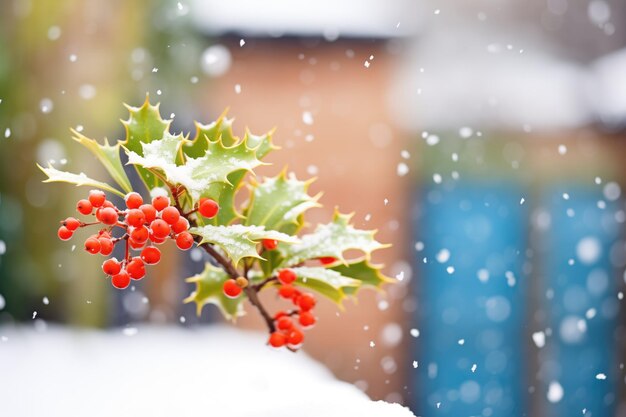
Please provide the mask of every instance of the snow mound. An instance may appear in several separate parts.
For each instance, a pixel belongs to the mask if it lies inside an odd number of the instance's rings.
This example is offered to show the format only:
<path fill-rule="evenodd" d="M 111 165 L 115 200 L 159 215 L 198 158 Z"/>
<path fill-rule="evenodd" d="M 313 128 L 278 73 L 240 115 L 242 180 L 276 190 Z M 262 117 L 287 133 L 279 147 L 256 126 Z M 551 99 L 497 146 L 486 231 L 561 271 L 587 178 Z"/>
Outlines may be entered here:
<path fill-rule="evenodd" d="M 374 417 L 409 417 L 414 415 L 401 405 L 372 401 L 353 385 L 336 380 L 328 370 L 301 352 L 297 354 L 282 350 L 273 350 L 264 345 L 266 336 L 219 326 L 193 330 L 162 327 L 145 327 L 105 332 L 57 328 L 50 328 L 45 332 L 23 329 L 0 329 L 0 411 L 0 415 L 16 417 L 26 416 L 153 417 L 167 416 L 274 417 L 322 417 L 345 416 Z"/>

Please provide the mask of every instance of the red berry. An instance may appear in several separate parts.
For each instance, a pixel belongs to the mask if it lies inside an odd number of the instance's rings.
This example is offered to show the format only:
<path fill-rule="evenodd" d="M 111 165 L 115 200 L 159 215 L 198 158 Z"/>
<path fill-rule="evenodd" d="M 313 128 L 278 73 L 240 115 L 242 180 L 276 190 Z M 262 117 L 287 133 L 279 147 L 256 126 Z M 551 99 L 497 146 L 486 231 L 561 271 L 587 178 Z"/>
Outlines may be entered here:
<path fill-rule="evenodd" d="M 300 347 L 304 339 L 304 335 L 303 334 L 299 329 L 295 328 L 293 328 L 288 334 L 287 339 L 287 343 L 290 347 L 295 349 L 296 348 Z"/>
<path fill-rule="evenodd" d="M 203 217 L 212 218 L 216 216 L 219 210 L 219 206 L 214 200 L 210 199 L 206 199 L 202 198 L 204 199 L 200 199 L 199 206 L 198 210 Z"/>
<path fill-rule="evenodd" d="M 67 217 L 63 222 L 63 224 L 67 229 L 71 231 L 75 231 L 78 227 L 80 227 L 81 222 L 78 220 L 72 217 Z"/>
<path fill-rule="evenodd" d="M 100 249 L 100 254 L 107 256 L 111 254 L 113 250 L 114 246 L 114 245 L 111 239 L 106 237 L 102 237 L 98 238 L 98 242 L 99 241 L 101 246 Z"/>
<path fill-rule="evenodd" d="M 160 212 L 161 211 L 170 205 L 170 201 L 168 197 L 164 196 L 157 196 L 152 199 L 152 204 L 155 209 Z"/>
<path fill-rule="evenodd" d="M 130 209 L 126 215 L 126 222 L 131 226 L 135 227 L 139 227 L 143 225 L 146 219 L 146 217 L 143 211 L 139 209 Z"/>
<path fill-rule="evenodd" d="M 128 242 L 131 248 L 132 248 L 136 250 L 143 248 L 145 246 L 146 242 L 138 242 L 132 239 L 129 239 Z"/>
<path fill-rule="evenodd" d="M 271 239 L 263 239 L 262 242 L 263 247 L 267 250 L 273 250 L 277 248 L 278 242 L 277 240 Z"/>
<path fill-rule="evenodd" d="M 146 223 L 150 223 L 154 220 L 156 219 L 157 212 L 155 208 L 150 204 L 144 204 L 139 207 L 139 208 L 143 213 L 145 217 L 145 221 Z"/>
<path fill-rule="evenodd" d="M 72 236 L 73 235 L 73 231 L 69 229 L 65 226 L 61 226 L 58 230 L 57 234 L 60 239 L 66 241 L 64 240 L 69 240 Z"/>
<path fill-rule="evenodd" d="M 118 274 L 121 270 L 121 264 L 114 257 L 103 262 L 102 267 L 103 272 L 107 275 L 111 275 L 112 276 Z"/>
<path fill-rule="evenodd" d="M 98 210 L 97 215 L 97 219 L 101 222 L 107 225 L 113 225 L 117 223 L 118 219 L 118 214 L 114 208 L 106 207 L 107 208 L 102 208 Z"/>
<path fill-rule="evenodd" d="M 132 279 L 138 280 L 144 277 L 146 273 L 144 263 L 139 257 L 134 257 L 126 266 L 126 270 Z"/>
<path fill-rule="evenodd" d="M 178 234 L 189 229 L 189 222 L 183 217 L 181 216 L 176 223 L 172 225 L 172 231 L 176 234 Z"/>
<path fill-rule="evenodd" d="M 296 293 L 296 288 L 291 285 L 282 285 L 279 290 L 279 294 L 282 298 L 289 299 Z"/>
<path fill-rule="evenodd" d="M 302 310 L 304 311 L 308 311 L 312 309 L 315 305 L 316 304 L 316 300 L 312 294 L 306 293 L 300 296 L 297 303 Z"/>
<path fill-rule="evenodd" d="M 101 207 L 104 203 L 106 199 L 106 196 L 104 192 L 100 190 L 91 190 L 89 193 L 88 199 L 94 208 L 95 207 Z"/>
<path fill-rule="evenodd" d="M 132 228 L 130 232 L 130 239 L 131 239 L 138 243 L 144 243 L 148 240 L 149 236 L 149 231 L 147 227 L 143 226 L 140 227 Z"/>
<path fill-rule="evenodd" d="M 278 332 L 273 332 L 270 336 L 269 340 L 269 344 L 273 347 L 277 348 L 281 347 L 285 345 L 287 341 L 287 337 L 282 333 Z"/>
<path fill-rule="evenodd" d="M 278 276 L 278 280 L 283 284 L 290 284 L 294 282 L 296 280 L 297 276 L 295 272 L 291 269 L 283 269 L 279 271 Z"/>
<path fill-rule="evenodd" d="M 235 280 L 233 279 L 229 279 L 224 282 L 223 287 L 223 291 L 226 296 L 230 298 L 234 298 L 238 297 L 241 293 L 242 292 L 242 288 L 238 286 Z"/>
<path fill-rule="evenodd" d="M 112 277 L 111 282 L 114 287 L 120 289 L 124 289 L 128 287 L 130 283 L 130 277 L 128 273 L 124 270 L 122 270 L 122 271 Z"/>
<path fill-rule="evenodd" d="M 283 311 L 278 311 L 274 316 L 274 320 L 277 320 L 281 318 L 282 317 L 288 316 L 287 312 Z"/>
<path fill-rule="evenodd" d="M 335 263 L 338 260 L 334 257 L 321 257 L 319 258 L 320 262 L 324 265 L 327 265 Z"/>
<path fill-rule="evenodd" d="M 169 207 L 164 208 L 161 213 L 161 217 L 164 221 L 170 225 L 172 225 L 176 224 L 180 217 L 180 213 L 176 207 L 169 206 Z"/>
<path fill-rule="evenodd" d="M 182 232 L 176 236 L 176 243 L 178 247 L 182 250 L 186 250 L 190 249 L 193 245 L 194 239 L 193 241 L 193 236 L 188 232 Z"/>
<path fill-rule="evenodd" d="M 164 238 L 160 238 L 156 237 L 150 230 L 149 234 L 149 238 L 151 242 L 156 244 L 160 244 L 164 243 L 166 239 Z"/>
<path fill-rule="evenodd" d="M 82 199 L 77 202 L 77 206 L 76 207 L 78 212 L 82 213 L 80 214 L 88 215 L 92 213 L 93 206 L 89 200 L 83 199 Z"/>
<path fill-rule="evenodd" d="M 125 197 L 126 206 L 130 209 L 134 209 L 138 208 L 143 204 L 143 200 L 141 196 L 141 195 L 136 192 L 130 192 L 132 193 L 128 193 Z"/>
<path fill-rule="evenodd" d="M 284 331 L 289 330 L 293 327 L 293 322 L 291 318 L 289 317 L 281 317 L 281 318 L 277 320 L 276 324 L 278 329 L 279 329 Z"/>
<path fill-rule="evenodd" d="M 106 199 L 102 206 L 103 207 L 108 207 L 115 208 L 115 206 L 111 201 L 107 200 Z"/>
<path fill-rule="evenodd" d="M 160 261 L 161 255 L 161 254 L 160 250 L 155 247 L 149 246 L 142 250 L 141 255 L 140 255 L 142 260 L 147 264 L 156 264 Z"/>
<path fill-rule="evenodd" d="M 101 245 L 99 241 L 96 237 L 90 237 L 86 239 L 85 244 L 85 250 L 92 254 L 95 254 L 99 252 L 101 248 Z"/>
<path fill-rule="evenodd" d="M 309 311 L 301 311 L 299 315 L 299 323 L 305 328 L 313 326 L 316 322 L 317 320 L 315 316 Z"/>
<path fill-rule="evenodd" d="M 170 232 L 170 227 L 164 220 L 160 219 L 156 219 L 150 224 L 150 228 L 155 237 L 160 238 L 164 238 L 168 236 Z"/>

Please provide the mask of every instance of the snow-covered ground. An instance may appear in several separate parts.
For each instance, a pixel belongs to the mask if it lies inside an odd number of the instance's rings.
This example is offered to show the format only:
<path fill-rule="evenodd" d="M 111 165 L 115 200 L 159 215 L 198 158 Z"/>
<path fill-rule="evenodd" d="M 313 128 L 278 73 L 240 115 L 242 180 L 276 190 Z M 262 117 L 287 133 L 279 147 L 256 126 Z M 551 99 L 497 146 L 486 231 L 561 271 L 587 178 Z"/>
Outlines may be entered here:
<path fill-rule="evenodd" d="M 264 335 L 249 333 L 226 327 L 212 327 L 195 330 L 161 327 L 142 327 L 138 329 L 113 330 L 109 332 L 51 328 L 44 332 L 22 329 L 0 329 L 0 415 L 13 417 L 32 416 L 138 417 L 181 416 L 257 417 L 308 416 L 411 417 L 413 413 L 399 405 L 372 401 L 353 385 L 336 380 L 328 370 L 301 352 L 294 354 L 284 350 L 276 351 L 265 346 Z"/>

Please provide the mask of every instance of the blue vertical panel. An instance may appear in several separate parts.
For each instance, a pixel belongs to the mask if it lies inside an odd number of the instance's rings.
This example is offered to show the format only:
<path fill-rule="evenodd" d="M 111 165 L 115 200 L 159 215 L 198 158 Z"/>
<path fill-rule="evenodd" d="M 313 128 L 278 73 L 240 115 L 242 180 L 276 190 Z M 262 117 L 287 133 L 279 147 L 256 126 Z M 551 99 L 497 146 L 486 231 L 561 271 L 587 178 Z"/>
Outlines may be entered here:
<path fill-rule="evenodd" d="M 467 416 L 506 417 L 523 415 L 525 407 L 525 389 L 523 347 L 525 281 L 522 270 L 526 245 L 527 216 L 524 205 L 520 204 L 522 190 L 513 184 L 454 183 L 425 189 L 420 199 L 422 213 L 417 223 L 418 239 L 424 242 L 424 250 L 417 253 L 417 269 L 422 271 L 417 290 L 420 306 L 417 324 L 421 332 L 416 345 L 419 365 L 414 373 L 412 406 L 419 416 Z"/>
<path fill-rule="evenodd" d="M 610 261 L 610 251 L 620 234 L 620 227 L 615 220 L 616 203 L 604 202 L 601 189 L 580 187 L 562 186 L 550 193 L 547 199 L 551 225 L 547 230 L 544 264 L 545 283 L 543 287 L 545 291 L 544 303 L 551 335 L 542 356 L 540 372 L 547 392 L 550 386 L 561 385 L 556 391 L 542 396 L 547 416 L 562 417 L 578 416 L 591 417 L 614 416 L 617 372 L 615 354 L 617 317 L 619 310 L 614 270 Z"/>

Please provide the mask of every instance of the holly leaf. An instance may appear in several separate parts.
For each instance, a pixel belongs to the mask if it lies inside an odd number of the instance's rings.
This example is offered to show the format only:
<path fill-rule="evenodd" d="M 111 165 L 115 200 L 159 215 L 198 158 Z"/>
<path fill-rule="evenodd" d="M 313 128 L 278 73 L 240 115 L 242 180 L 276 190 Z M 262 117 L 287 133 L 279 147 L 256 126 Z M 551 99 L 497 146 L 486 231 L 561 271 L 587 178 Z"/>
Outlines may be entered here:
<path fill-rule="evenodd" d="M 335 266 L 331 266 L 329 269 L 333 270 L 344 276 L 359 280 L 363 286 L 368 286 L 378 288 L 380 288 L 383 284 L 395 282 L 395 280 L 384 275 L 381 271 L 382 265 L 375 265 L 370 263 L 369 259 L 365 258 L 358 259 L 360 260 L 353 261 L 346 265 L 340 263 Z"/>
<path fill-rule="evenodd" d="M 242 219 L 245 217 L 236 211 L 235 198 L 237 191 L 241 188 L 243 180 L 247 173 L 245 169 L 228 174 L 228 184 L 222 183 L 217 183 L 212 186 L 213 190 L 208 193 L 216 197 L 216 200 L 221 208 L 214 220 L 213 224 L 221 224 L 226 225 L 231 223 L 237 219 Z M 272 142 L 271 132 L 260 136 L 254 135 L 247 130 L 244 140 L 250 148 L 255 148 L 257 157 L 260 161 L 264 157 L 272 150 L 277 148 Z"/>
<path fill-rule="evenodd" d="M 141 107 L 134 107 L 125 105 L 129 111 L 129 116 L 128 120 L 122 122 L 126 131 L 126 139 L 122 143 L 124 148 L 143 157 L 143 149 L 142 145 L 148 143 L 162 139 L 169 131 L 171 121 L 162 119 L 159 110 L 159 103 L 151 106 L 148 95 L 146 99 Z M 162 185 L 162 183 L 155 174 L 140 165 L 136 165 L 135 167 L 140 177 L 144 182 L 149 190 Z"/>
<path fill-rule="evenodd" d="M 197 307 L 197 315 L 200 316 L 203 308 L 206 304 L 213 304 L 218 307 L 226 319 L 234 321 L 238 317 L 244 314 L 242 303 L 244 297 L 242 296 L 233 299 L 226 296 L 223 291 L 223 285 L 226 280 L 230 278 L 224 270 L 207 262 L 203 271 L 198 274 L 186 279 L 186 282 L 196 284 L 196 290 L 187 297 L 184 301 L 186 303 L 195 302 Z"/>
<path fill-rule="evenodd" d="M 313 233 L 302 236 L 299 243 L 288 246 L 283 245 L 279 246 L 285 258 L 283 264 L 287 266 L 294 265 L 310 259 L 314 259 L 322 257 L 334 257 L 344 264 L 348 263 L 343 255 L 346 250 L 354 249 L 363 252 L 368 260 L 373 251 L 390 246 L 376 241 L 374 237 L 376 232 L 356 229 L 350 224 L 351 214 L 346 215 L 335 211 L 332 223 L 319 225 Z"/>
<path fill-rule="evenodd" d="M 111 146 L 106 138 L 103 145 L 99 144 L 96 140 L 88 138 L 72 128 L 73 138 L 75 140 L 84 146 L 95 155 L 119 186 L 127 193 L 131 192 L 132 188 L 129 180 L 124 170 L 120 157 L 120 146 L 119 141 L 116 145 Z"/>
<path fill-rule="evenodd" d="M 37 164 L 37 167 L 45 173 L 49 177 L 42 182 L 46 183 L 51 182 L 64 182 L 74 184 L 77 186 L 88 186 L 115 193 L 123 198 L 126 194 L 106 183 L 87 177 L 84 173 L 76 174 L 58 170 L 50 164 L 45 168 Z"/>
<path fill-rule="evenodd" d="M 295 285 L 310 289 L 322 295 L 341 306 L 344 299 L 348 296 L 355 293 L 361 284 L 361 281 L 344 276 L 340 273 L 331 269 L 320 267 L 298 267 L 293 269 L 297 276 Z"/>
<path fill-rule="evenodd" d="M 197 200 L 202 196 L 206 196 L 211 190 L 210 186 L 215 183 L 224 183 L 232 186 L 228 179 L 228 175 L 239 170 L 250 171 L 263 163 L 257 159 L 255 149 L 249 147 L 246 140 L 229 147 L 225 146 L 221 140 L 214 142 L 209 142 L 204 156 L 197 158 L 188 158 L 181 164 L 177 164 L 178 151 L 183 142 L 180 136 L 173 136 L 166 134 L 162 139 L 148 143 L 142 143 L 142 155 L 129 149 L 127 152 L 129 163 L 140 166 L 146 169 L 158 169 L 169 182 L 182 185 L 187 189 L 193 199 Z M 216 197 L 209 194 L 208 196 L 215 199 Z"/>
<path fill-rule="evenodd" d="M 312 181 L 299 181 L 294 175 L 288 178 L 284 169 L 277 177 L 265 178 L 261 184 L 253 184 L 250 202 L 245 214 L 246 216 L 245 225 L 263 225 L 270 229 L 293 234 L 302 226 L 302 216 L 305 211 L 314 207 L 319 207 L 318 201 L 320 194 L 311 197 L 307 192 L 308 188 Z"/>
<path fill-rule="evenodd" d="M 224 226 L 207 225 L 200 227 L 196 227 L 189 229 L 190 233 L 200 236 L 202 240 L 199 244 L 210 243 L 219 246 L 233 262 L 236 266 L 244 257 L 250 257 L 260 259 L 264 259 L 257 253 L 257 244 L 264 239 L 271 239 L 287 243 L 294 243 L 299 242 L 297 238 L 272 230 L 267 230 L 262 226 L 248 226 L 237 224 L 236 225 Z"/>
<path fill-rule="evenodd" d="M 187 156 L 196 158 L 204 155 L 210 142 L 216 142 L 220 139 L 227 147 L 239 142 L 239 138 L 233 135 L 232 128 L 234 120 L 226 118 L 226 109 L 217 120 L 208 124 L 203 124 L 198 122 L 194 122 L 196 129 L 195 137 L 190 141 L 185 141 L 184 152 Z"/>

